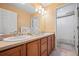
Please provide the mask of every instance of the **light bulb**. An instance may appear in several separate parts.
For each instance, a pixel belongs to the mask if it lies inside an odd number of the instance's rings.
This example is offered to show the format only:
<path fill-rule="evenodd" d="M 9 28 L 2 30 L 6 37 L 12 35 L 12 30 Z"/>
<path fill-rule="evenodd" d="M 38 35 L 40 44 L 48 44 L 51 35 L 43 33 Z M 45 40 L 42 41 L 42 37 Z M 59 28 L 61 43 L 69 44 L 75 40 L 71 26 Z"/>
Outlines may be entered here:
<path fill-rule="evenodd" d="M 41 12 L 39 9 L 38 13 L 40 14 Z"/>
<path fill-rule="evenodd" d="M 36 7 L 35 11 L 37 12 L 38 10 Z"/>

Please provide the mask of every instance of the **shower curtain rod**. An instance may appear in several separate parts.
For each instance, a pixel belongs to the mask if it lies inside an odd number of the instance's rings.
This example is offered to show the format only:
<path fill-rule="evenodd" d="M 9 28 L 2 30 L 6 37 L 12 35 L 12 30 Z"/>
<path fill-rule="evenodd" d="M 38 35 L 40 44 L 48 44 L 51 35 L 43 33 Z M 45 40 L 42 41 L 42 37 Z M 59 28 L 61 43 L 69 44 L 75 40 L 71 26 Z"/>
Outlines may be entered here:
<path fill-rule="evenodd" d="M 75 15 L 74 11 L 70 12 L 69 12 L 62 16 L 55 17 L 58 18 L 56 19 L 66 17 L 70 16 Z"/>

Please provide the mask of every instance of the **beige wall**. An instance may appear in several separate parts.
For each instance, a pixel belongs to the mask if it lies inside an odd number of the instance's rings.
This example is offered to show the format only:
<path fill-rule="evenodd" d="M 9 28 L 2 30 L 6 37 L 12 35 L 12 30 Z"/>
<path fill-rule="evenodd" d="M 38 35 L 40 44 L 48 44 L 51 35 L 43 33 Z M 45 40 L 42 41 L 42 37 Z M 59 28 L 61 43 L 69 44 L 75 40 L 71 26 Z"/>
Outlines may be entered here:
<path fill-rule="evenodd" d="M 45 29 L 46 27 L 45 31 L 48 32 L 55 32 L 56 30 L 56 10 L 54 9 L 49 10 L 51 9 L 47 10 L 47 15 L 45 16 L 45 20 L 46 24 L 44 25 L 46 26 Z"/>
<path fill-rule="evenodd" d="M 31 24 L 31 14 L 29 14 L 29 13 L 15 7 L 11 6 L 7 4 L 1 4 L 0 2 L 0 8 L 6 9 L 17 13 L 18 17 L 17 21 L 19 22 L 17 23 L 18 27 L 17 25 L 18 31 L 20 31 L 20 27 L 23 26 L 30 26 Z"/>
<path fill-rule="evenodd" d="M 40 16 L 40 30 L 41 32 L 45 32 L 46 27 L 45 23 L 45 19 L 44 16 Z"/>
<path fill-rule="evenodd" d="M 63 4 L 62 3 L 58 4 L 59 3 L 54 3 L 46 7 L 47 15 L 45 18 L 46 18 L 45 21 L 46 22 L 45 25 L 46 26 L 45 29 L 46 32 L 56 32 L 56 9 L 62 6 Z"/>

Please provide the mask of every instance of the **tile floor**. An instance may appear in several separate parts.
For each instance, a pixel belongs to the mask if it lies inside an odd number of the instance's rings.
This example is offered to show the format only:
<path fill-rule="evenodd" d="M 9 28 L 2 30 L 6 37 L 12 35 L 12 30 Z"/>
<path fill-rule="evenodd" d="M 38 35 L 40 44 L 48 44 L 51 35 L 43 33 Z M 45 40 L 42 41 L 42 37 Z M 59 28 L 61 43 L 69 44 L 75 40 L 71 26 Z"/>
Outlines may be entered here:
<path fill-rule="evenodd" d="M 52 56 L 76 56 L 76 54 L 73 46 L 64 44 L 61 45 L 61 46 L 56 49 L 54 49 L 54 51 L 49 55 Z"/>

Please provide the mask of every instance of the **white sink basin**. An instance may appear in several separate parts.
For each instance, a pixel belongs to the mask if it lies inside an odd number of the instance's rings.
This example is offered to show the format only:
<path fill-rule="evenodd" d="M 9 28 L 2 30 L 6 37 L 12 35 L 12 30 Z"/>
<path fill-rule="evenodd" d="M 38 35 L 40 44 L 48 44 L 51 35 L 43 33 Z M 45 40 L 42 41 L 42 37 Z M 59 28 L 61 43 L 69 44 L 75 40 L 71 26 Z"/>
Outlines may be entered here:
<path fill-rule="evenodd" d="M 32 36 L 24 35 L 23 36 L 19 36 L 13 37 L 4 38 L 3 41 L 13 41 L 11 42 L 15 41 L 26 40 L 30 38 Z"/>

